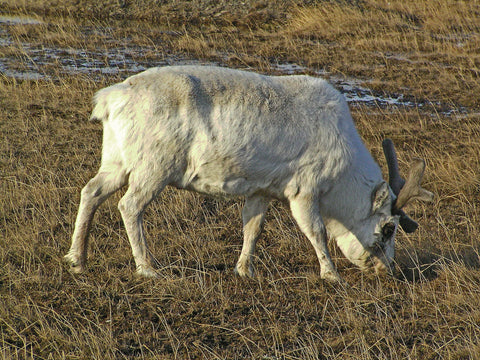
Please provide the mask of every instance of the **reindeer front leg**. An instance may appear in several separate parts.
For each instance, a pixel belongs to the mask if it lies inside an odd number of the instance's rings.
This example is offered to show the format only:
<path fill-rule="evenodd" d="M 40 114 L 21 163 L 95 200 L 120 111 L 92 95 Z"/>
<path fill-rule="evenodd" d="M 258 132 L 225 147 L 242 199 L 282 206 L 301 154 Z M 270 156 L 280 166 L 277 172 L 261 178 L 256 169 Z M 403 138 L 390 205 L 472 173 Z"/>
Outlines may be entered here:
<path fill-rule="evenodd" d="M 256 243 L 259 237 L 263 227 L 265 216 L 269 201 L 270 200 L 262 196 L 253 196 L 246 198 L 242 213 L 243 221 L 243 229 L 244 239 L 241 254 L 235 268 L 236 273 L 241 276 L 245 276 L 254 277 L 253 259 L 252 259 L 254 252 Z"/>
<path fill-rule="evenodd" d="M 300 194 L 294 197 L 296 198 L 290 200 L 290 206 L 293 216 L 304 234 L 305 234 L 312 244 L 316 252 L 321 268 L 321 278 L 333 282 L 343 282 L 332 261 L 328 250 L 327 243 L 328 241 L 326 229 L 319 211 L 319 200 L 314 196 L 310 194 Z"/>

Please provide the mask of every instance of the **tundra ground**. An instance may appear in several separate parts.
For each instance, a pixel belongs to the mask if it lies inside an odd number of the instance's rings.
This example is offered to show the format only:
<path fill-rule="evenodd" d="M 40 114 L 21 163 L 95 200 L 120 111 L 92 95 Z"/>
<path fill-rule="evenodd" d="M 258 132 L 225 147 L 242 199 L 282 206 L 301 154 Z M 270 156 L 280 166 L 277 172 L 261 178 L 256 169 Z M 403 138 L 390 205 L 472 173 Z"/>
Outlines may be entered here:
<path fill-rule="evenodd" d="M 0 138 L 0 359 L 248 359 L 480 359 L 480 112 L 480 22 L 480 3 L 472 1 L 244 1 L 108 1 L 0 0 L 0 14 L 27 16 L 39 22 L 1 23 Z M 377 99 L 402 95 L 403 104 L 351 101 L 351 107 L 359 132 L 379 164 L 386 169 L 380 142 L 385 136 L 394 139 L 403 173 L 412 157 L 425 157 L 427 167 L 423 186 L 437 195 L 434 204 L 413 204 L 406 211 L 421 224 L 416 234 L 397 234 L 397 277 L 381 278 L 364 274 L 346 261 L 332 242 L 330 248 L 335 262 L 350 287 L 334 286 L 319 279 L 319 266 L 313 249 L 295 224 L 286 205 L 274 201 L 268 213 L 265 229 L 256 249 L 256 280 L 240 279 L 232 273 L 241 248 L 241 200 L 221 201 L 169 188 L 147 209 L 146 233 L 160 270 L 160 279 L 150 280 L 135 278 L 133 257 L 116 205 L 122 193 L 115 194 L 98 210 L 92 230 L 87 272 L 73 275 L 61 259 L 68 250 L 81 189 L 98 168 L 101 148 L 101 124 L 88 121 L 93 92 L 134 72 L 133 64 L 156 65 L 176 61 L 210 62 L 267 73 L 281 73 L 285 63 L 297 63 L 296 72 L 355 79 Z M 67 68 L 57 54 L 45 63 L 35 57 L 48 49 L 61 49 L 74 60 L 86 54 L 100 54 L 96 70 L 81 72 L 78 64 Z M 133 49 L 127 62 L 115 64 L 115 72 L 100 71 L 113 65 L 109 54 Z"/>

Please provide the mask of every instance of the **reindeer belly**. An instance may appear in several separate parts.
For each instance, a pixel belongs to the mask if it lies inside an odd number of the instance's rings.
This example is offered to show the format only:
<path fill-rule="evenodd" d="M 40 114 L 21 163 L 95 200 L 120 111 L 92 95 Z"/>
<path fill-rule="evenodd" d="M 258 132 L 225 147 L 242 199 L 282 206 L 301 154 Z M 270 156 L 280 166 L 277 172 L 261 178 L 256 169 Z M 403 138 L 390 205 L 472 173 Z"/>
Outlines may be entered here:
<path fill-rule="evenodd" d="M 248 179 L 242 178 L 215 180 L 198 177 L 195 177 L 191 182 L 184 187 L 185 189 L 211 196 L 223 198 L 228 198 L 248 195 L 256 192 L 255 184 L 249 183 Z"/>
<path fill-rule="evenodd" d="M 223 158 L 216 160 L 212 160 L 196 166 L 189 166 L 184 175 L 183 182 L 179 187 L 194 191 L 211 196 L 226 198 L 242 196 L 249 196 L 255 193 L 262 193 L 269 196 L 280 198 L 283 191 L 283 173 L 272 171 L 266 166 L 258 168 L 252 165 L 249 167 L 236 160 Z"/>

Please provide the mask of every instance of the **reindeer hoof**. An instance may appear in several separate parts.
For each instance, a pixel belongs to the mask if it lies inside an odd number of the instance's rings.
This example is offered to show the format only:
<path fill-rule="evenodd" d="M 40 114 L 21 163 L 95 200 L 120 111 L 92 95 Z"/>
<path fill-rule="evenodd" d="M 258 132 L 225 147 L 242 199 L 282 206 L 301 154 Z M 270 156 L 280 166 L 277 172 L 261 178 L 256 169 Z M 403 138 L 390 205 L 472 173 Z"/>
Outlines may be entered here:
<path fill-rule="evenodd" d="M 77 273 L 77 274 L 81 273 L 85 271 L 85 266 L 84 261 L 81 261 L 77 255 L 69 252 L 64 257 L 64 261 L 69 264 L 70 264 L 70 269 L 73 273 Z"/>
<path fill-rule="evenodd" d="M 139 265 L 141 266 L 137 266 L 136 275 L 140 277 L 149 278 L 158 278 L 159 276 L 155 269 L 149 265 Z"/>
<path fill-rule="evenodd" d="M 234 270 L 235 274 L 239 275 L 240 277 L 249 278 L 254 278 L 255 276 L 254 272 L 253 267 L 238 263 L 237 264 Z"/>
<path fill-rule="evenodd" d="M 325 271 L 327 272 L 321 273 L 321 278 L 327 281 L 334 283 L 345 283 L 345 282 L 341 276 L 335 271 Z"/>

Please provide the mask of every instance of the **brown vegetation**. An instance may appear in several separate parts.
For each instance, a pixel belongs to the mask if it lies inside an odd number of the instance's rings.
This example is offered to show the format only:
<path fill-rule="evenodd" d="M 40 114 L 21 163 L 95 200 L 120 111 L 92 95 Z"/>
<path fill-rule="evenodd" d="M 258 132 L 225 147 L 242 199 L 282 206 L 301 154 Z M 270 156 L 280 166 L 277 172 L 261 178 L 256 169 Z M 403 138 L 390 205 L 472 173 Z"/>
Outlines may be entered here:
<path fill-rule="evenodd" d="M 153 63 L 174 57 L 196 59 L 265 72 L 278 72 L 273 65 L 287 61 L 304 65 L 307 73 L 324 68 L 329 74 L 356 77 L 374 91 L 403 94 L 418 106 L 407 107 L 355 105 L 352 109 L 359 131 L 379 163 L 384 167 L 380 143 L 387 136 L 394 140 L 403 170 L 414 156 L 425 157 L 427 164 L 424 186 L 438 195 L 434 204 L 412 206 L 407 211 L 421 224 L 417 233 L 397 235 L 397 262 L 402 274 L 394 278 L 368 277 L 346 261 L 332 243 L 331 252 L 350 289 L 321 282 L 315 252 L 297 228 L 283 203 L 274 203 L 269 210 L 265 231 L 257 247 L 257 280 L 243 280 L 232 274 L 241 246 L 241 201 L 219 201 L 169 188 L 147 211 L 146 229 L 151 247 L 160 265 L 160 280 L 135 279 L 133 258 L 116 206 L 120 193 L 99 209 L 93 229 L 87 274 L 73 275 L 61 261 L 69 246 L 81 187 L 97 171 L 101 144 L 101 124 L 88 122 L 94 90 L 121 79 L 125 73 L 94 78 L 87 74 L 65 73 L 57 62 L 38 65 L 38 72 L 50 76 L 32 81 L 0 76 L 0 359 L 154 358 L 205 359 L 476 359 L 480 351 L 480 218 L 480 139 L 479 92 L 480 5 L 473 1 L 256 1 L 108 1 L 0 0 L 0 13 L 36 16 L 44 23 L 1 26 L 1 36 L 12 40 L 0 49 L 3 58 L 13 59 L 16 71 L 24 71 L 32 60 L 25 43 L 34 48 L 53 47 L 104 51 L 133 44 L 147 51 L 132 55 L 134 59 Z"/>

